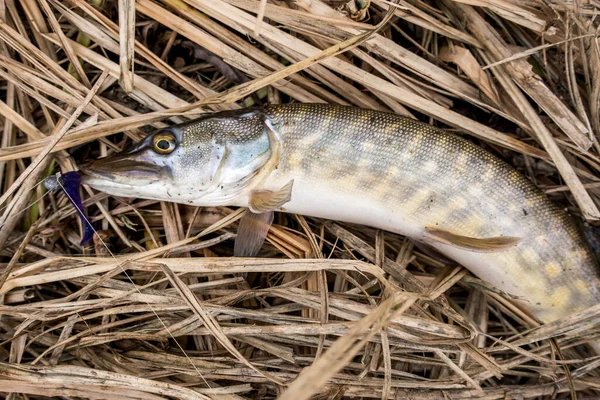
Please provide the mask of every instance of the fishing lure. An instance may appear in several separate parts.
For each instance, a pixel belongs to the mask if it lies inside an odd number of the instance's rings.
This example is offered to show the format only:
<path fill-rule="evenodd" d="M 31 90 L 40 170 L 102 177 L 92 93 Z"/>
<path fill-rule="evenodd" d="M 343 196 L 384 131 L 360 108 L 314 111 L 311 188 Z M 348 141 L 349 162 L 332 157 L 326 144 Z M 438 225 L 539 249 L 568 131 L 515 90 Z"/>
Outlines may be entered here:
<path fill-rule="evenodd" d="M 81 177 L 78 172 L 73 171 L 63 174 L 59 173 L 54 176 L 49 177 L 45 180 L 44 185 L 47 190 L 54 192 L 62 189 L 73 206 L 76 210 L 82 222 L 84 229 L 83 237 L 80 243 L 83 246 L 90 242 L 93 237 L 95 230 L 84 211 L 80 193 Z"/>

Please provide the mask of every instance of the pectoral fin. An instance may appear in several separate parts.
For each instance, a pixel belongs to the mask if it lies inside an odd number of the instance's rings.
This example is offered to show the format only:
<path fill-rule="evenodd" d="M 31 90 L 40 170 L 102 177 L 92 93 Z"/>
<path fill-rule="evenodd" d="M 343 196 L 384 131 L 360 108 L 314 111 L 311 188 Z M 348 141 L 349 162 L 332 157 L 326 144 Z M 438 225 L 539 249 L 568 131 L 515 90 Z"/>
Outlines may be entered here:
<path fill-rule="evenodd" d="M 276 191 L 260 190 L 254 191 L 250 194 L 249 203 L 249 207 L 252 212 L 258 213 L 275 210 L 291 200 L 292 189 L 294 181 L 292 180 L 280 189 Z"/>
<path fill-rule="evenodd" d="M 247 209 L 240 221 L 234 245 L 234 256 L 239 257 L 254 257 L 260 250 L 265 240 L 274 217 L 274 212 L 254 213 Z"/>
<path fill-rule="evenodd" d="M 426 228 L 428 238 L 436 242 L 453 246 L 476 252 L 493 252 L 505 250 L 514 246 L 521 240 L 521 238 L 515 237 L 505 236 L 486 238 L 476 238 L 459 235 L 444 230 L 433 228 Z"/>
<path fill-rule="evenodd" d="M 234 255 L 240 257 L 254 257 L 260 250 L 265 240 L 273 220 L 275 210 L 291 200 L 291 194 L 294 180 L 291 180 L 280 189 L 276 191 L 262 190 L 252 191 L 249 200 L 249 208 L 241 219 L 234 246 Z"/>

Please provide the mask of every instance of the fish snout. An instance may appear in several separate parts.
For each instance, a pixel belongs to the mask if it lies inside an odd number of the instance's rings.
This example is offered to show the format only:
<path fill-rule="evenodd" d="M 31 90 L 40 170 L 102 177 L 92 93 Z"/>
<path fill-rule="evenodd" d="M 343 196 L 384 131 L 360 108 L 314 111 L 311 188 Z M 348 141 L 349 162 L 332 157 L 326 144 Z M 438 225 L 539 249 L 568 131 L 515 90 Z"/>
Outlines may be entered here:
<path fill-rule="evenodd" d="M 146 185 L 150 183 L 158 181 L 163 177 L 162 168 L 154 164 L 137 160 L 132 157 L 128 154 L 121 154 L 89 162 L 80 166 L 80 171 L 82 174 L 82 179 L 84 183 L 92 181 L 102 181 L 137 186 Z"/>

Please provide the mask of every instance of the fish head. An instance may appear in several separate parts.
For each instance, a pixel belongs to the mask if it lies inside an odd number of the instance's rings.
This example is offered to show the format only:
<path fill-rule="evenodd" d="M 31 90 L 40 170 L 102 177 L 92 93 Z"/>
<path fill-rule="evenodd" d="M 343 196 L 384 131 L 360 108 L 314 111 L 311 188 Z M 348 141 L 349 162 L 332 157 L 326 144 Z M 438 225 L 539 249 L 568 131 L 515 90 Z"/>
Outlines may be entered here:
<path fill-rule="evenodd" d="M 261 112 L 233 112 L 229 111 L 206 116 L 199 119 L 157 131 L 123 152 L 91 162 L 81 167 L 83 182 L 98 190 L 117 196 L 142 198 L 200 205 L 236 205 L 231 201 L 249 190 L 259 177 L 269 172 L 276 164 L 274 148 L 278 148 L 278 141 L 268 119 Z"/>

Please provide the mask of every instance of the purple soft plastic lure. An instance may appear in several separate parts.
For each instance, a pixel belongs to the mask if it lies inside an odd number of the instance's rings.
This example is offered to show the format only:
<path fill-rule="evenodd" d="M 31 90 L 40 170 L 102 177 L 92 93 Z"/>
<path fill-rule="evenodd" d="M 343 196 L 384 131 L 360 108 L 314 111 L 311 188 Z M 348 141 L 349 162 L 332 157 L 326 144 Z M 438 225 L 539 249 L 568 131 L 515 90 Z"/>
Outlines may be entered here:
<path fill-rule="evenodd" d="M 80 245 L 86 245 L 93 237 L 94 233 L 94 229 L 84 211 L 80 193 L 81 178 L 78 172 L 74 171 L 53 177 L 46 178 L 45 187 L 51 191 L 55 191 L 62 187 L 70 201 L 77 211 L 84 227 L 84 233 Z"/>

